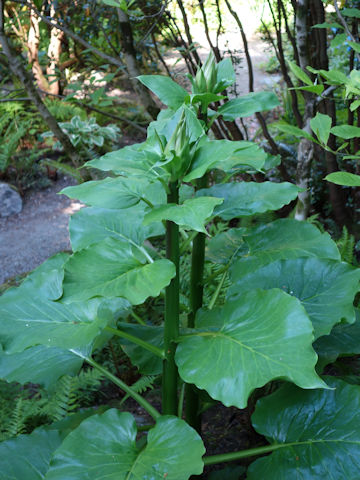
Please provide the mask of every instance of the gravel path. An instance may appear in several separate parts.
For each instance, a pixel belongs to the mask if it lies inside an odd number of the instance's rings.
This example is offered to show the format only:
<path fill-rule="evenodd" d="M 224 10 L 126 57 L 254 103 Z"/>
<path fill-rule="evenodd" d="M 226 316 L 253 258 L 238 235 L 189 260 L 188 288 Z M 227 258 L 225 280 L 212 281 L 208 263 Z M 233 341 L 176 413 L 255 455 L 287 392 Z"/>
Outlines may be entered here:
<path fill-rule="evenodd" d="M 68 217 L 82 206 L 79 202 L 70 200 L 65 195 L 56 195 L 62 188 L 75 183 L 73 179 L 66 177 L 61 177 L 48 188 L 37 192 L 33 192 L 25 196 L 23 209 L 20 214 L 5 218 L 0 218 L 0 285 L 12 277 L 31 271 L 49 257 L 57 252 L 70 249 L 68 230 Z"/>

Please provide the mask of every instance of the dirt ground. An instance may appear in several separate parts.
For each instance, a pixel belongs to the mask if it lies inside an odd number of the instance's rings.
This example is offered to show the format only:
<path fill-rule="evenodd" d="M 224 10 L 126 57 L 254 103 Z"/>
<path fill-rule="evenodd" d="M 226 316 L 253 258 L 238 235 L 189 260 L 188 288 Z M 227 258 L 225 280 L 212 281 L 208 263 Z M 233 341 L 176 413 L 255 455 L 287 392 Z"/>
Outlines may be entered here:
<path fill-rule="evenodd" d="M 45 190 L 30 193 L 25 196 L 23 209 L 21 213 L 7 218 L 0 218 L 0 285 L 13 277 L 26 273 L 34 269 L 50 256 L 56 253 L 70 248 L 68 229 L 68 222 L 70 215 L 82 207 L 79 202 L 73 201 L 62 195 L 56 195 L 65 186 L 75 183 L 73 179 L 66 177 L 60 177 L 60 179 Z M 262 42 L 257 35 L 253 34 L 249 36 L 249 47 L 253 63 L 255 83 L 255 90 L 270 89 L 280 80 L 280 75 L 270 75 L 262 70 L 262 65 L 268 60 L 270 55 L 267 45 Z M 247 66 L 243 54 L 241 54 L 242 60 L 236 70 L 238 78 L 238 89 L 237 93 L 242 95 L 248 93 L 248 77 Z M 231 42 L 239 42 L 239 35 L 234 33 L 230 35 Z M 205 57 L 207 49 L 203 48 L 200 53 Z M 181 65 L 177 65 L 177 70 L 181 75 Z M 171 58 L 167 58 L 170 68 L 172 64 Z"/>
<path fill-rule="evenodd" d="M 5 218 L 0 218 L 0 284 L 13 277 L 31 271 L 52 255 L 58 252 L 70 249 L 68 230 L 68 217 L 82 206 L 79 202 L 70 200 L 64 195 L 56 194 L 65 187 L 74 184 L 74 180 L 68 177 L 60 177 L 58 181 L 52 183 L 50 187 L 40 191 L 32 192 L 25 196 L 22 213 Z"/>

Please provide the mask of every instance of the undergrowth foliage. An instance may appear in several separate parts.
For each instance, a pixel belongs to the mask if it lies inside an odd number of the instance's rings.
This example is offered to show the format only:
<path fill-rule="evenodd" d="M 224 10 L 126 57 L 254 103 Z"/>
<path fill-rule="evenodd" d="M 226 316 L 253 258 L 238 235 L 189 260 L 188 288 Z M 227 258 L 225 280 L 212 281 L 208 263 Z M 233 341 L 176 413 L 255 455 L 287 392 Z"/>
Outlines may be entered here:
<path fill-rule="evenodd" d="M 219 104 L 223 92 L 236 81 L 230 60 L 216 64 L 211 55 L 191 80 L 191 94 L 165 76 L 138 77 L 167 107 L 149 127 L 146 141 L 89 161 L 87 166 L 111 173 L 107 178 L 64 189 L 63 193 L 88 205 L 70 218 L 70 233 L 73 253 L 54 256 L 33 272 L 19 287 L 8 290 L 0 299 L 0 374 L 4 381 L 40 385 L 45 390 L 55 392 L 39 410 L 56 423 L 29 432 L 21 402 L 29 401 L 20 395 L 7 428 L 9 434 L 28 433 L 0 443 L 0 467 L 2 478 L 35 479 L 58 480 L 94 478 L 186 480 L 203 472 L 204 466 L 271 453 L 250 463 L 246 475 L 249 480 L 293 478 L 295 467 L 303 479 L 327 478 L 329 470 L 336 479 L 357 478 L 360 466 L 360 387 L 343 379 L 323 376 L 324 368 L 344 356 L 359 353 L 359 320 L 353 302 L 359 286 L 360 271 L 349 264 L 353 242 L 345 231 L 339 245 L 312 223 L 277 218 L 273 213 L 296 198 L 299 190 L 291 183 L 241 181 L 263 173 L 271 162 L 260 146 L 248 141 L 212 140 L 208 130 L 219 115 L 230 121 L 277 105 L 277 98 L 270 92 L 254 93 Z M 218 404 L 244 409 L 256 401 L 252 425 L 267 441 L 242 451 L 207 456 L 201 436 L 201 413 L 205 407 Z M 79 384 L 96 387 L 102 377 L 112 382 L 128 396 L 133 398 L 153 420 L 144 428 L 148 434 L 137 439 L 138 428 L 124 401 L 116 408 L 90 409 L 74 415 Z M 132 387 L 94 359 L 93 354 L 114 338 L 118 339 L 123 350 L 143 376 Z M 161 381 L 161 413 L 142 393 Z M 76 376 L 84 363 L 93 368 Z M 228 224 L 238 218 L 237 228 L 228 228 Z M 156 319 L 145 313 L 150 305 Z M 222 176 L 212 174 L 218 169 Z M 266 385 L 273 388 L 257 390 Z"/>

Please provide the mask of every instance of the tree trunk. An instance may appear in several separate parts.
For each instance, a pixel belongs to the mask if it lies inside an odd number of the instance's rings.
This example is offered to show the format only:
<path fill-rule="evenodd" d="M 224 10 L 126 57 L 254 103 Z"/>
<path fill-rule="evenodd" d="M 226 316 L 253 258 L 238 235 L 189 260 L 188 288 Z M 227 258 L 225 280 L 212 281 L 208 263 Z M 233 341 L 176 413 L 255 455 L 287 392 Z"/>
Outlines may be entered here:
<path fill-rule="evenodd" d="M 4 54 L 7 58 L 10 69 L 23 85 L 28 94 L 45 122 L 63 146 L 64 150 L 71 160 L 74 166 L 76 167 L 80 166 L 81 158 L 71 143 L 69 138 L 60 128 L 56 120 L 51 114 L 43 102 L 34 84 L 32 77 L 26 70 L 22 62 L 22 57 L 17 55 L 12 49 L 4 30 L 4 0 L 0 0 L 0 42 Z"/>
<path fill-rule="evenodd" d="M 132 28 L 127 14 L 118 7 L 117 11 L 122 39 L 122 45 L 124 54 L 124 58 L 128 74 L 132 83 L 134 89 L 140 97 L 141 102 L 148 112 L 153 118 L 156 118 L 160 110 L 160 109 L 152 98 L 147 88 L 135 78 L 141 75 L 136 58 L 136 52 L 134 46 Z"/>
<path fill-rule="evenodd" d="M 295 217 L 298 220 L 305 220 L 308 216 L 310 208 L 310 201 L 309 182 L 311 175 L 311 166 L 313 159 L 314 149 L 313 142 L 306 138 L 302 138 L 298 147 L 296 179 L 297 186 L 305 190 L 298 194 L 298 200 L 296 208 Z M 306 66 L 309 65 L 308 36 L 307 19 L 309 0 L 299 0 L 297 3 L 296 32 L 299 60 L 301 68 L 306 72 Z M 305 104 L 305 110 L 303 118 L 303 130 L 307 133 L 311 135 L 312 133 L 310 125 L 310 121 L 314 116 L 315 100 L 314 95 L 309 92 L 304 92 Z"/>
<path fill-rule="evenodd" d="M 30 8 L 29 14 L 30 16 L 30 27 L 28 33 L 27 45 L 28 53 L 28 61 L 31 66 L 34 77 L 39 88 L 44 91 L 48 92 L 49 86 L 48 82 L 42 70 L 41 66 L 39 62 L 39 56 L 38 56 L 40 40 L 40 31 L 39 24 L 40 20 L 38 16 L 33 9 Z"/>
<path fill-rule="evenodd" d="M 47 68 L 48 83 L 49 83 L 48 92 L 57 96 L 60 92 L 60 84 L 58 76 L 56 71 L 59 66 L 62 42 L 65 33 L 52 26 L 50 36 L 50 41 L 48 51 L 49 64 Z M 51 3 L 50 16 L 55 19 L 56 13 L 54 3 Z"/>

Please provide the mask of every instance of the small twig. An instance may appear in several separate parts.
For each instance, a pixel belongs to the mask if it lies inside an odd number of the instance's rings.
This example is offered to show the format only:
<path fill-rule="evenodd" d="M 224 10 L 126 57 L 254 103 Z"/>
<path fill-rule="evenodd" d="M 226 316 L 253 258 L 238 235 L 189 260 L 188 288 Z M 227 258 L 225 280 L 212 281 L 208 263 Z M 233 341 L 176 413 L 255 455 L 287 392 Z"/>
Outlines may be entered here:
<path fill-rule="evenodd" d="M 338 17 L 343 26 L 347 34 L 351 39 L 354 43 L 357 43 L 347 24 L 347 23 L 344 18 L 341 14 L 338 5 L 337 0 L 334 0 L 334 6 Z M 360 62 L 360 57 L 359 53 L 355 51 L 355 54 L 359 62 Z"/>

